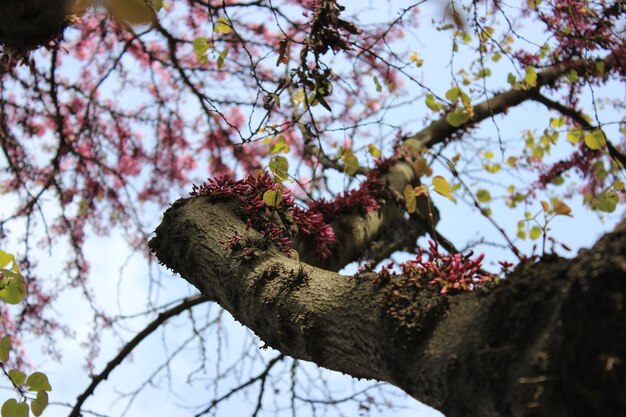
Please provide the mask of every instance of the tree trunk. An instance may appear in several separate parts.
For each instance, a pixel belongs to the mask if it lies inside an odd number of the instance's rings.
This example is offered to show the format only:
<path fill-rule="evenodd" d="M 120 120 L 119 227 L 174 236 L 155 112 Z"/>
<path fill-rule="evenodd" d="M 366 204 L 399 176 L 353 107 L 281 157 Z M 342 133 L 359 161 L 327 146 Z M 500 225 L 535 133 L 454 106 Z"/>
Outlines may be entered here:
<path fill-rule="evenodd" d="M 546 257 L 536 264 L 522 267 L 494 289 L 444 296 L 429 287 L 418 291 L 404 286 L 402 276 L 380 281 L 371 273 L 348 278 L 286 257 L 240 219 L 235 203 L 211 202 L 206 196 L 178 200 L 167 212 L 149 245 L 160 261 L 230 312 L 237 320 L 254 331 L 267 345 L 290 356 L 357 377 L 389 381 L 415 398 L 438 409 L 449 417 L 464 416 L 626 416 L 626 239 L 626 222 L 572 260 Z M 242 238 L 235 244 L 227 242 L 236 235 Z"/>

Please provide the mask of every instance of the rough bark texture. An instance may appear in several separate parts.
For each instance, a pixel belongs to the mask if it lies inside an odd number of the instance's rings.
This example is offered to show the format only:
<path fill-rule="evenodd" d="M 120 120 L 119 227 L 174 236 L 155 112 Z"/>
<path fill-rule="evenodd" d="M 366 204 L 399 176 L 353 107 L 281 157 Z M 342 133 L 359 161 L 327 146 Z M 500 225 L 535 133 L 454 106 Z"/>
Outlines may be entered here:
<path fill-rule="evenodd" d="M 373 276 L 346 277 L 290 259 L 266 243 L 260 234 L 246 228 L 233 204 L 211 202 L 206 196 L 177 201 L 167 212 L 149 245 L 161 262 L 178 273 L 252 330 L 269 346 L 296 358 L 312 361 L 321 366 L 359 377 L 389 381 L 417 399 L 439 409 L 448 416 L 624 416 L 626 408 L 626 287 L 626 223 L 572 260 L 546 258 L 537 264 L 520 269 L 494 290 L 441 297 L 433 289 L 409 290 L 397 279 L 375 285 Z M 236 246 L 225 241 L 236 235 L 243 237 Z"/>
<path fill-rule="evenodd" d="M 413 251 L 415 240 L 428 232 L 415 221 L 404 217 L 405 212 L 395 201 L 394 195 L 401 195 L 406 184 L 417 186 L 420 182 L 411 163 L 406 160 L 397 160 L 381 180 L 388 191 L 388 198 L 379 201 L 381 206 L 378 210 L 362 215 L 356 207 L 353 214 L 347 213 L 340 216 L 331 225 L 335 234 L 335 242 L 332 246 L 333 257 L 321 258 L 314 249 L 310 240 L 306 236 L 295 240 L 294 247 L 298 252 L 302 261 L 330 271 L 338 271 L 346 265 L 365 256 L 369 259 L 384 259 L 390 255 L 389 250 L 395 251 L 405 249 Z M 424 218 L 428 218 L 433 227 L 439 220 L 439 212 L 434 206 L 430 205 L 425 197 L 419 197 L 417 204 L 417 210 Z"/>
<path fill-rule="evenodd" d="M 75 0 L 1 0 L 0 5 L 0 46 L 10 47 L 19 50 L 26 50 L 34 48 L 47 41 L 59 36 L 67 24 L 66 16 L 70 13 Z"/>

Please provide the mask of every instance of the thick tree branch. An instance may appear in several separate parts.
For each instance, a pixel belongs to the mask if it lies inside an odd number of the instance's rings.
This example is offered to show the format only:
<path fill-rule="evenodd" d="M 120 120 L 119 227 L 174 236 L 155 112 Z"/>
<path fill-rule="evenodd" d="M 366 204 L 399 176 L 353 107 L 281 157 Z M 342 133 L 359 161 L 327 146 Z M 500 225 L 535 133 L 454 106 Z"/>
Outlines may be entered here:
<path fill-rule="evenodd" d="M 0 46 L 12 48 L 19 51 L 27 51 L 60 36 L 68 22 L 67 17 L 72 11 L 75 0 L 3 0 L 0 4 Z"/>
<path fill-rule="evenodd" d="M 324 269 L 337 271 L 349 263 L 363 257 L 363 253 L 373 246 L 375 241 L 380 239 L 389 230 L 399 229 L 404 220 L 402 211 L 396 202 L 391 200 L 382 204 L 380 209 L 365 216 L 355 212 L 340 216 L 332 225 L 337 237 L 332 257 L 323 259 L 316 255 L 314 251 L 308 249 L 306 242 L 297 242 L 296 247 L 303 261 Z M 469 122 L 458 127 L 451 126 L 444 117 L 434 122 L 419 132 L 404 138 L 416 140 L 426 148 L 430 148 L 449 139 L 484 120 L 498 114 L 506 112 L 510 108 L 531 100 L 535 100 L 541 88 L 553 85 L 570 70 L 575 69 L 584 74 L 595 62 L 579 61 L 577 62 L 565 62 L 553 65 L 538 73 L 536 86 L 530 89 L 512 88 L 474 106 L 474 116 Z M 410 164 L 401 158 L 383 179 L 389 186 L 391 194 L 396 193 L 401 194 L 406 184 L 418 185 L 419 181 Z M 425 229 L 413 229 L 415 234 L 406 239 L 416 239 L 426 233 L 439 236 L 433 225 Z M 614 56 L 610 55 L 605 58 L 605 71 L 609 71 L 615 63 Z M 422 202 L 422 217 L 427 217 L 425 202 Z M 610 149 L 611 155 L 616 154 Z"/>
<path fill-rule="evenodd" d="M 409 184 L 418 185 L 419 181 L 411 164 L 403 159 L 393 165 L 382 179 L 389 192 L 389 198 L 380 202 L 380 208 L 365 215 L 359 212 L 359 206 L 349 213 L 339 215 L 331 225 L 335 233 L 336 241 L 333 246 L 333 255 L 327 258 L 321 258 L 311 246 L 309 241 L 304 237 L 296 241 L 294 246 L 300 255 L 300 259 L 309 264 L 328 270 L 337 271 L 349 263 L 362 258 L 364 253 L 371 249 L 374 241 L 394 239 L 389 234 L 389 230 L 398 230 L 402 224 L 406 222 L 403 216 L 404 212 L 396 202 L 394 194 L 400 195 L 405 185 Z M 411 240 L 416 241 L 419 236 L 423 235 L 427 232 L 419 227 L 408 228 L 401 231 L 405 233 L 404 242 Z M 423 198 L 419 203 L 418 207 L 423 213 L 427 213 L 426 202 Z M 438 219 L 438 213 L 435 213 L 435 224 Z"/>
<path fill-rule="evenodd" d="M 505 112 L 510 108 L 518 105 L 530 99 L 543 87 L 553 85 L 570 70 L 575 69 L 583 73 L 596 61 L 578 61 L 576 62 L 562 62 L 548 67 L 537 74 L 536 86 L 528 89 L 516 88 L 500 93 L 489 99 L 473 106 L 474 116 L 466 123 L 457 127 L 453 126 L 443 117 L 433 122 L 427 127 L 412 135 L 405 137 L 405 140 L 413 139 L 417 141 L 423 146 L 428 149 L 453 137 L 457 134 L 486 119 Z M 605 60 L 606 66 L 605 71 L 609 71 L 614 62 L 613 56 L 609 55 Z"/>
<path fill-rule="evenodd" d="M 268 345 L 285 354 L 361 378 L 369 378 L 391 382 L 419 400 L 438 408 L 449 417 L 473 415 L 488 416 L 561 416 L 618 415 L 626 406 L 626 342 L 626 255 L 622 252 L 626 241 L 626 222 L 604 238 L 591 250 L 581 252 L 575 260 L 551 259 L 520 269 L 492 291 L 442 296 L 428 286 L 418 290 L 399 277 L 376 283 L 372 274 L 349 278 L 301 263 L 268 246 L 262 235 L 247 227 L 236 212 L 236 204 L 211 202 L 206 196 L 177 201 L 166 213 L 149 245 L 162 263 L 178 273 L 252 330 Z M 234 250 L 225 241 L 238 234 L 249 250 Z"/>
<path fill-rule="evenodd" d="M 532 99 L 542 104 L 551 109 L 555 110 L 574 121 L 585 130 L 591 130 L 595 128 L 587 119 L 583 113 L 573 108 L 569 107 L 550 99 L 538 92 L 532 96 Z M 608 153 L 614 160 L 619 162 L 622 167 L 626 167 L 626 155 L 618 150 L 607 138 L 606 141 Z"/>

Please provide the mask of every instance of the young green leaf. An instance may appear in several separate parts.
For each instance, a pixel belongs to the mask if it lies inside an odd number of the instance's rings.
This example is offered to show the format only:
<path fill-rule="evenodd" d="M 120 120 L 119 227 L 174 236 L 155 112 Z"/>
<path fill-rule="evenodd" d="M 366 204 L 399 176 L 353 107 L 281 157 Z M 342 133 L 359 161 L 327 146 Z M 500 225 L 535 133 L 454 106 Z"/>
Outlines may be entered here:
<path fill-rule="evenodd" d="M 44 374 L 40 372 L 34 372 L 28 377 L 25 384 L 29 387 L 29 391 L 51 391 L 52 389 L 48 381 L 48 377 Z"/>
<path fill-rule="evenodd" d="M 457 102 L 460 96 L 460 89 L 457 87 L 453 87 L 445 93 L 445 97 L 449 100 L 454 103 Z"/>
<path fill-rule="evenodd" d="M 404 189 L 403 192 L 404 197 L 405 201 L 405 207 L 408 213 L 414 213 L 416 210 L 416 196 L 415 189 L 409 184 L 407 184 Z"/>
<path fill-rule="evenodd" d="M 578 129 L 572 129 L 567 132 L 566 137 L 568 141 L 572 144 L 576 144 L 580 141 L 582 134 L 581 136 L 581 131 Z"/>
<path fill-rule="evenodd" d="M 599 129 L 595 129 L 594 131 L 585 133 L 584 137 L 585 145 L 592 150 L 597 150 L 601 148 L 605 145 L 606 141 L 603 131 Z"/>
<path fill-rule="evenodd" d="M 572 216 L 571 215 L 571 208 L 565 203 L 559 200 L 558 200 L 554 202 L 553 207 L 554 212 L 558 215 Z"/>
<path fill-rule="evenodd" d="M 517 157 L 513 156 L 509 156 L 506 161 L 507 165 L 512 168 L 515 168 L 517 165 Z"/>
<path fill-rule="evenodd" d="M 0 269 L 6 268 L 10 263 L 14 263 L 12 268 L 16 273 L 20 272 L 16 269 L 17 267 L 14 259 L 14 255 L 8 253 L 3 251 L 4 250 L 0 250 Z"/>
<path fill-rule="evenodd" d="M 467 122 L 470 118 L 470 113 L 462 108 L 458 108 L 451 112 L 446 115 L 446 119 L 449 124 L 454 127 L 458 127 L 462 125 Z"/>
<path fill-rule="evenodd" d="M 1 338 L 0 339 L 0 362 L 4 363 L 8 362 L 11 345 L 11 339 L 9 336 L 5 336 Z"/>
<path fill-rule="evenodd" d="M 419 156 L 415 159 L 414 166 L 415 172 L 418 177 L 426 175 L 427 176 L 433 175 L 432 174 L 432 170 L 428 165 L 428 163 L 426 159 L 420 156 Z"/>
<path fill-rule="evenodd" d="M 270 189 L 271 190 L 266 190 L 263 195 L 263 200 L 266 205 L 270 207 L 274 207 L 279 205 L 281 201 L 281 193 L 278 192 Z"/>
<path fill-rule="evenodd" d="M 40 416 L 45 408 L 47 407 L 48 403 L 48 395 L 46 391 L 38 391 L 36 398 L 31 403 L 31 409 L 33 413 L 36 417 Z"/>
<path fill-rule="evenodd" d="M 230 33 L 232 29 L 230 24 L 228 20 L 227 19 L 223 17 L 219 17 L 217 20 L 217 24 L 215 27 L 215 32 L 226 34 Z"/>
<path fill-rule="evenodd" d="M 530 231 L 530 238 L 533 240 L 535 240 L 539 238 L 542 234 L 542 229 L 538 226 L 536 225 L 532 227 Z"/>
<path fill-rule="evenodd" d="M 204 37 L 198 37 L 194 39 L 192 44 L 194 52 L 196 56 L 197 62 L 204 63 L 208 62 L 208 58 L 207 58 L 206 54 L 208 50 L 211 46 L 208 39 Z"/>
<path fill-rule="evenodd" d="M 514 86 L 517 84 L 517 80 L 514 74 L 510 73 L 509 73 L 507 77 L 507 81 L 510 85 Z"/>
<path fill-rule="evenodd" d="M 428 108 L 434 112 L 438 112 L 444 108 L 444 104 L 437 102 L 433 94 L 429 94 L 426 96 L 425 103 Z"/>
<path fill-rule="evenodd" d="M 23 385 L 26 379 L 26 375 L 25 373 L 15 369 L 12 369 L 8 371 L 8 375 L 14 385 L 19 386 Z"/>
<path fill-rule="evenodd" d="M 223 68 L 225 61 L 226 58 L 229 52 L 228 48 L 225 48 L 225 49 L 221 51 L 216 61 L 217 69 L 220 70 Z"/>
<path fill-rule="evenodd" d="M 551 118 L 550 120 L 550 124 L 552 128 L 557 129 L 561 127 L 565 124 L 565 119 L 564 117 L 561 117 L 557 118 Z"/>
<path fill-rule="evenodd" d="M 611 213 L 615 211 L 618 203 L 619 203 L 619 198 L 618 194 L 610 190 L 603 193 L 600 197 L 598 204 L 598 209 L 604 212 Z"/>
<path fill-rule="evenodd" d="M 374 76 L 373 79 L 376 87 L 376 91 L 380 93 L 381 91 L 382 93 L 382 86 L 377 76 Z"/>
<path fill-rule="evenodd" d="M 527 85 L 531 87 L 535 87 L 537 82 L 537 74 L 535 68 L 531 66 L 527 66 L 525 70 L 525 75 L 524 80 L 526 84 Z"/>
<path fill-rule="evenodd" d="M 29 412 L 29 408 L 27 402 L 22 402 L 18 403 L 16 400 L 11 398 L 6 401 L 1 408 L 0 413 L 2 417 L 28 417 Z"/>
<path fill-rule="evenodd" d="M 105 4 L 109 12 L 118 20 L 130 25 L 140 25 L 153 22 L 156 18 L 155 10 L 143 0 L 108 0 Z"/>
<path fill-rule="evenodd" d="M 2 270 L 4 278 L 0 279 L 0 299 L 9 304 L 17 304 L 25 298 L 26 294 L 26 287 L 23 281 L 23 277 L 15 272 L 8 270 Z"/>
<path fill-rule="evenodd" d="M 344 170 L 346 174 L 350 176 L 354 175 L 358 171 L 359 163 L 358 158 L 354 154 L 352 150 L 348 148 L 344 150 L 342 157 L 344 164 Z"/>
<path fill-rule="evenodd" d="M 381 156 L 381 152 L 379 148 L 376 145 L 372 144 L 368 144 L 368 150 L 370 154 L 371 155 L 376 158 L 380 157 Z"/>
<path fill-rule="evenodd" d="M 453 201 L 456 201 L 451 193 L 451 186 L 445 178 L 441 176 L 435 176 L 432 181 L 433 186 L 435 191 L 441 195 Z"/>
<path fill-rule="evenodd" d="M 479 202 L 481 202 L 485 203 L 491 201 L 491 196 L 488 190 L 484 189 L 479 189 L 476 194 L 476 198 L 477 198 Z"/>
<path fill-rule="evenodd" d="M 277 180 L 281 181 L 285 181 L 288 177 L 288 173 L 289 165 L 288 161 L 285 157 L 281 156 L 273 156 L 269 163 L 269 170 L 273 173 Z"/>
<path fill-rule="evenodd" d="M 423 65 L 424 61 L 423 59 L 419 58 L 419 55 L 415 51 L 411 53 L 409 60 L 414 63 L 417 67 L 421 67 Z"/>
<path fill-rule="evenodd" d="M 275 142 L 270 144 L 270 148 L 269 152 L 272 154 L 279 153 L 285 153 L 285 154 L 289 153 L 290 149 L 290 148 L 284 136 L 282 135 L 281 135 L 277 137 Z"/>

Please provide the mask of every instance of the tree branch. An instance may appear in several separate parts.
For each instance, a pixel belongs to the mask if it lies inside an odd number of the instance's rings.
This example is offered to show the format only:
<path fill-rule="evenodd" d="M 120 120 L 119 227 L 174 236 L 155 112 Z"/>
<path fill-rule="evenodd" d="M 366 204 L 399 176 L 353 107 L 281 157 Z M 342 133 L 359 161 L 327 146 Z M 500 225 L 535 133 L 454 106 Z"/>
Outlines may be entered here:
<path fill-rule="evenodd" d="M 518 105 L 532 98 L 542 87 L 554 85 L 559 79 L 569 71 L 573 69 L 585 72 L 588 67 L 595 65 L 595 61 L 582 60 L 573 62 L 562 62 L 548 67 L 537 74 L 536 86 L 528 89 L 512 88 L 489 99 L 473 106 L 474 116 L 465 124 L 455 127 L 448 123 L 445 116 L 433 122 L 427 127 L 412 135 L 405 137 L 405 141 L 410 139 L 415 140 L 428 149 L 451 138 L 456 134 L 462 132 L 468 128 L 486 119 L 505 112 L 510 108 Z M 606 67 L 604 71 L 609 72 L 614 60 L 611 54 L 604 59 Z"/>
<path fill-rule="evenodd" d="M 626 363 L 626 309 L 623 302 L 626 298 L 626 257 L 622 251 L 626 241 L 626 222 L 604 238 L 591 250 L 581 252 L 575 260 L 545 259 L 538 264 L 521 268 L 492 291 L 442 296 L 432 287 L 408 285 L 405 277 L 391 277 L 387 282 L 370 273 L 350 278 L 304 264 L 285 256 L 239 218 L 234 203 L 213 203 L 205 196 L 178 201 L 168 210 L 149 245 L 162 263 L 182 276 L 252 330 L 269 346 L 285 354 L 357 377 L 387 381 L 401 388 L 415 398 L 441 410 L 449 417 L 472 415 L 491 416 L 547 416 L 618 415 L 626 406 L 626 374 L 622 364 Z M 238 234 L 250 251 L 232 248 L 223 241 Z"/>
<path fill-rule="evenodd" d="M 97 386 L 103 381 L 107 379 L 110 374 L 133 350 L 142 341 L 169 319 L 195 306 L 203 303 L 209 301 L 204 295 L 195 295 L 184 299 L 181 303 L 159 314 L 156 319 L 149 324 L 123 347 L 121 351 L 110 361 L 101 373 L 92 377 L 92 382 L 83 393 L 78 396 L 69 417 L 81 417 L 81 407 L 88 397 L 93 394 Z"/>
<path fill-rule="evenodd" d="M 536 101 L 546 106 L 546 107 L 557 111 L 563 115 L 568 117 L 574 121 L 584 129 L 587 130 L 593 130 L 594 126 L 586 119 L 583 113 L 579 111 L 552 100 L 537 92 L 530 97 Z M 612 158 L 620 163 L 622 167 L 626 167 L 626 155 L 619 151 L 607 138 L 606 141 L 607 147 L 609 154 Z"/>

